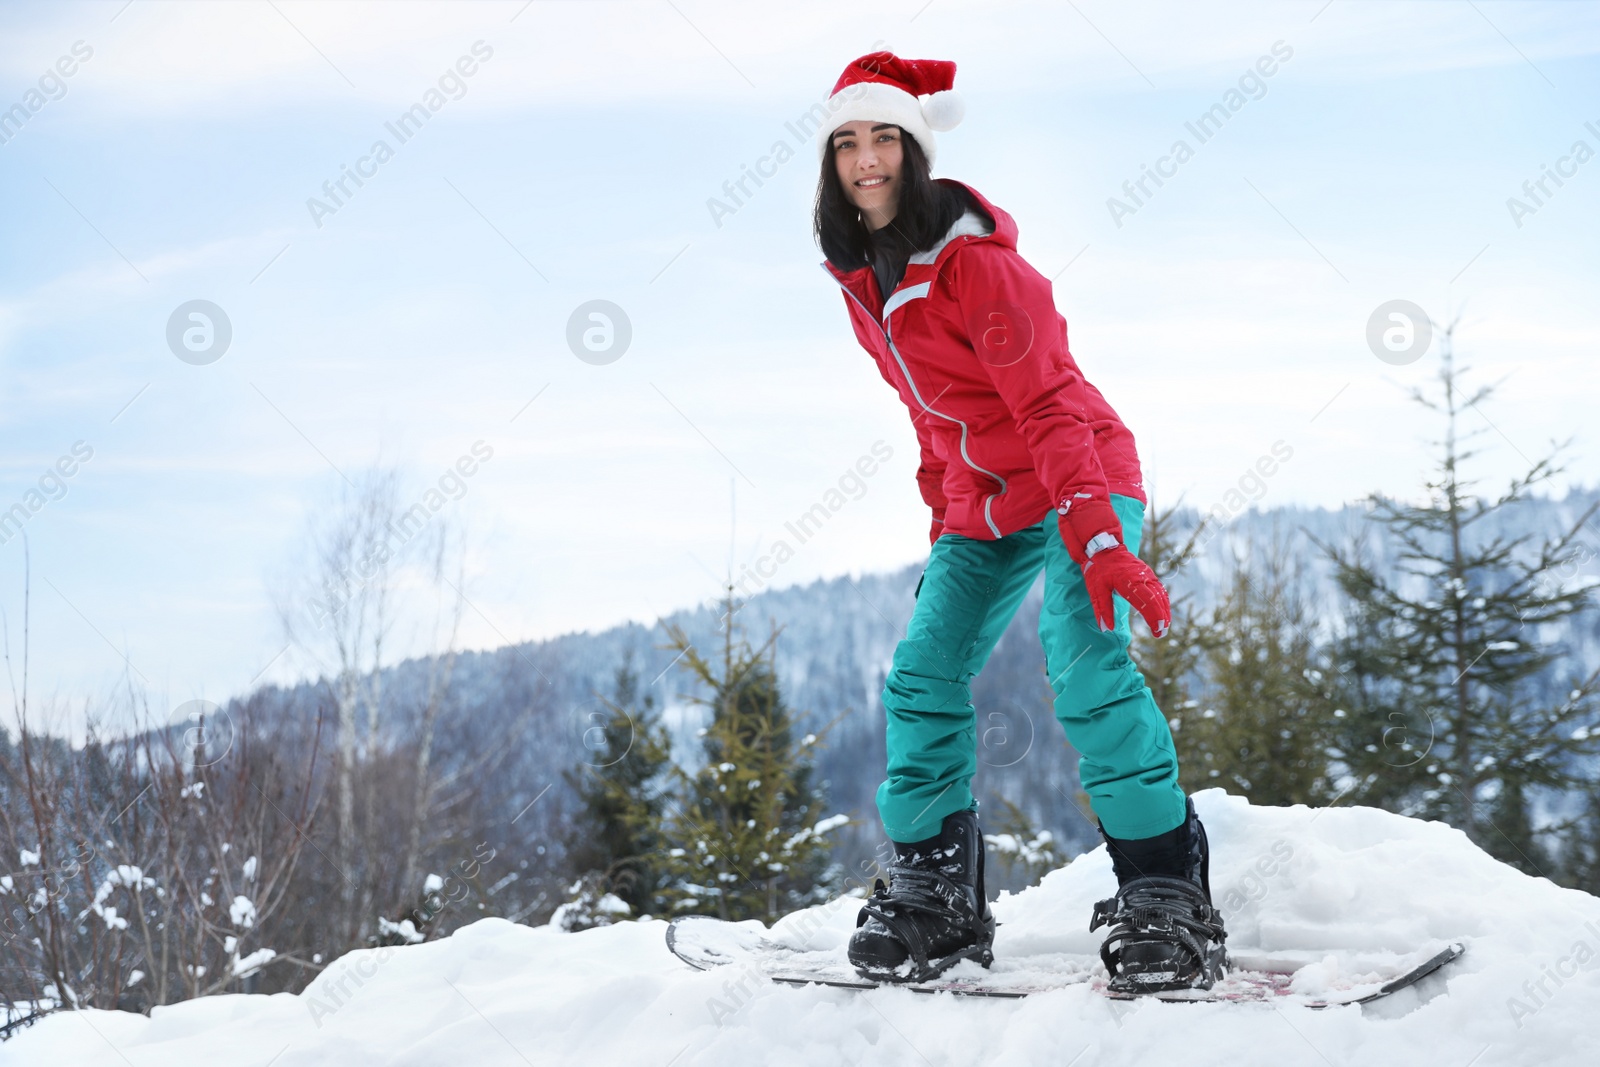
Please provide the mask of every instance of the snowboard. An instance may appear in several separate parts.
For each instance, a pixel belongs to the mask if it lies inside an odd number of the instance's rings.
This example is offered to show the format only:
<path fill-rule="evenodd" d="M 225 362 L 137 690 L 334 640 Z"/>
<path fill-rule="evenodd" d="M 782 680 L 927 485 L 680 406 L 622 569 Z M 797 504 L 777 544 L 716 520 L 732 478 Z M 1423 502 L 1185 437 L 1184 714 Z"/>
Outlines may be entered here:
<path fill-rule="evenodd" d="M 1080 985 L 1114 1000 L 1156 999 L 1173 1002 L 1278 1002 L 1316 1008 L 1370 1003 L 1407 988 L 1459 958 L 1466 949 L 1460 942 L 1432 946 L 1401 956 L 1376 973 L 1366 970 L 1347 975 L 1342 967 L 1332 966 L 1333 977 L 1315 983 L 1315 993 L 1295 990 L 1295 975 L 1306 966 L 1328 967 L 1326 958 L 1305 962 L 1264 957 L 1246 960 L 1260 965 L 1254 969 L 1235 966 L 1209 990 L 1179 990 L 1140 994 L 1119 993 L 1108 989 L 1109 977 L 1097 955 L 1059 953 L 997 958 L 988 970 L 966 960 L 935 980 L 919 983 L 881 983 L 859 976 L 840 949 L 806 951 L 768 939 L 757 923 L 735 923 L 701 915 L 675 918 L 666 931 L 667 948 L 678 958 L 698 970 L 729 968 L 746 976 L 786 985 L 816 985 L 865 991 L 886 986 L 927 994 L 940 993 L 977 997 L 1014 998 Z"/>

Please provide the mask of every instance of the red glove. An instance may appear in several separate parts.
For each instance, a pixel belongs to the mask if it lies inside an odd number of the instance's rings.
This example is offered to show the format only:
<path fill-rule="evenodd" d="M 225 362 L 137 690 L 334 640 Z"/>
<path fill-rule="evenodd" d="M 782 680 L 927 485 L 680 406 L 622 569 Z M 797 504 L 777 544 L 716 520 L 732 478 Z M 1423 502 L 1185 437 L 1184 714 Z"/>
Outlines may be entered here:
<path fill-rule="evenodd" d="M 1097 624 L 1103 632 L 1114 627 L 1112 592 L 1119 593 L 1139 612 L 1156 638 L 1164 637 L 1170 628 L 1171 612 L 1168 593 L 1148 565 L 1120 544 L 1100 550 L 1082 568 Z"/>
<path fill-rule="evenodd" d="M 1171 612 L 1168 593 L 1149 566 L 1126 548 L 1121 539 L 1121 523 L 1109 501 L 1085 496 L 1063 500 L 1057 507 L 1058 523 L 1068 552 L 1081 566 L 1097 625 L 1103 631 L 1113 630 L 1115 622 L 1112 593 L 1118 593 L 1139 612 L 1156 638 L 1164 637 L 1170 628 Z"/>

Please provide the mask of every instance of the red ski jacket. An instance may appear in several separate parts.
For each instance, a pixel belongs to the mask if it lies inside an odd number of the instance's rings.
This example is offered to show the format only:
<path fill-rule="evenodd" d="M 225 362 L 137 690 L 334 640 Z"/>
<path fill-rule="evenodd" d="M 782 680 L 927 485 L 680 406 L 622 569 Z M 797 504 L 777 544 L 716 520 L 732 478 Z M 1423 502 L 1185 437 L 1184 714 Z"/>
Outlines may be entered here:
<path fill-rule="evenodd" d="M 922 455 L 917 477 L 923 499 L 933 511 L 932 539 L 944 531 L 989 541 L 1041 522 L 1058 503 L 1087 495 L 1106 502 L 1112 492 L 1146 501 L 1134 438 L 1099 391 L 1083 377 L 1069 350 L 1065 318 L 1054 307 L 1050 283 L 1017 253 L 1015 220 L 964 183 L 936 179 L 962 185 L 994 220 L 994 228 L 970 209 L 932 250 L 913 256 L 898 287 L 884 300 L 870 265 L 844 273 L 825 260 L 822 265 L 844 290 L 856 336 L 911 412 Z"/>

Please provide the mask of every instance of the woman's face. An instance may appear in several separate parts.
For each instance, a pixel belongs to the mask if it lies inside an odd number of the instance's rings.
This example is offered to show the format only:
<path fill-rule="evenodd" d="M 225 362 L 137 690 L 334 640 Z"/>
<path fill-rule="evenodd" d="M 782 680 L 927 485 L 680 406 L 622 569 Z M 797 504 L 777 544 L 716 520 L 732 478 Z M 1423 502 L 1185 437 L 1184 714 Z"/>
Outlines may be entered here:
<path fill-rule="evenodd" d="M 889 223 L 894 218 L 899 196 L 899 184 L 903 159 L 902 130 L 893 124 L 860 120 L 840 126 L 832 135 L 838 177 L 849 198 L 860 210 L 869 229 L 876 230 Z"/>

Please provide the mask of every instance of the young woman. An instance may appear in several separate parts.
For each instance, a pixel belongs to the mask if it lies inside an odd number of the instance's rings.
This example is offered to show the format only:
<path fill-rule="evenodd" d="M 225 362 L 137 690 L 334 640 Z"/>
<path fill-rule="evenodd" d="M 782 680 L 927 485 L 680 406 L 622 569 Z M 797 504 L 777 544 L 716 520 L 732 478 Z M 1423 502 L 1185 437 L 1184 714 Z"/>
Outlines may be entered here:
<path fill-rule="evenodd" d="M 1149 991 L 1213 984 L 1225 965 L 1222 923 L 1210 904 L 1205 833 L 1180 786 L 1169 726 L 1128 654 L 1130 603 L 1158 637 L 1170 626 L 1169 596 L 1137 554 L 1145 502 L 1134 439 L 1098 390 L 1083 378 L 1068 348 L 1065 321 L 1053 305 L 1050 283 L 1018 255 L 1014 220 L 964 183 L 931 177 L 935 130 L 952 129 L 962 117 L 950 61 L 907 60 L 879 51 L 852 62 L 838 81 L 817 135 L 821 172 L 813 226 L 830 274 L 842 288 L 856 336 L 909 409 L 922 451 L 917 483 L 932 514 L 931 551 L 905 638 L 898 644 L 882 695 L 887 717 L 888 769 L 876 802 L 896 856 L 861 911 L 848 955 L 860 973 L 880 980 L 923 981 L 968 957 L 990 965 L 995 924 L 983 887 L 983 841 L 970 784 L 976 768 L 975 719 L 969 688 L 1042 567 L 1046 586 L 1039 628 L 1059 720 L 1080 757 L 1080 776 L 1108 844 L 1120 890 L 1096 907 L 1090 929 L 1112 925 L 1101 953 L 1118 989 Z"/>

